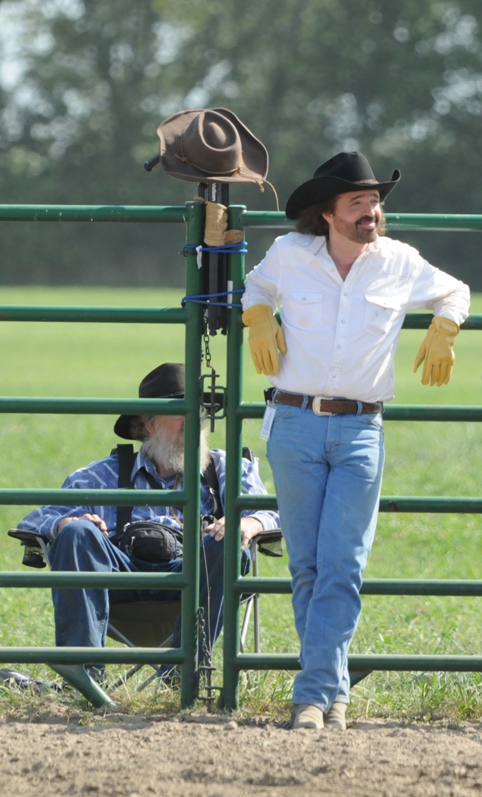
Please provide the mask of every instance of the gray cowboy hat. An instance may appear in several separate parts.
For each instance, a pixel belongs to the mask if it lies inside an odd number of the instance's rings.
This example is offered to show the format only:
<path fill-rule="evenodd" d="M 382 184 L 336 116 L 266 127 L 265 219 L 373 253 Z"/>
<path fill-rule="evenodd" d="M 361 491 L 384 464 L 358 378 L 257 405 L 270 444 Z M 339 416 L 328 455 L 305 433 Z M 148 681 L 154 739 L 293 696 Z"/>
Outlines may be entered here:
<path fill-rule="evenodd" d="M 358 152 L 341 152 L 324 163 L 316 170 L 312 179 L 304 183 L 295 190 L 288 199 L 286 206 L 286 216 L 290 219 L 297 219 L 302 211 L 312 205 L 320 203 L 340 194 L 361 190 L 375 189 L 379 192 L 381 201 L 384 201 L 390 192 L 397 184 L 401 176 L 398 168 L 394 171 L 391 180 L 386 182 L 378 182 L 365 156 Z"/>
<path fill-rule="evenodd" d="M 261 182 L 267 177 L 269 160 L 266 148 L 238 118 L 235 114 L 225 108 L 181 111 L 163 121 L 157 130 L 160 141 L 160 159 L 165 172 L 174 177 L 195 182 Z"/>

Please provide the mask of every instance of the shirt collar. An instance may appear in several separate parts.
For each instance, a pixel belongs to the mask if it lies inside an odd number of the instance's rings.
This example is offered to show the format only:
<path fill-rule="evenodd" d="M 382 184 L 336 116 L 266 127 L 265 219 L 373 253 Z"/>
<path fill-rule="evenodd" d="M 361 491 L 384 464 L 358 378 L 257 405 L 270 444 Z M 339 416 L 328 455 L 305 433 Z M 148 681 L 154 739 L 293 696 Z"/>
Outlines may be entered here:
<path fill-rule="evenodd" d="M 169 485 L 174 483 L 175 475 L 166 479 L 162 478 L 158 473 L 154 463 L 143 453 L 142 449 L 140 449 L 136 458 L 131 476 L 132 480 L 134 481 L 139 472 L 143 468 L 161 484 L 164 485 Z"/>
<path fill-rule="evenodd" d="M 380 239 L 377 235 L 377 239 L 373 242 L 369 243 L 368 248 L 366 251 L 373 252 L 381 252 L 380 241 Z"/>

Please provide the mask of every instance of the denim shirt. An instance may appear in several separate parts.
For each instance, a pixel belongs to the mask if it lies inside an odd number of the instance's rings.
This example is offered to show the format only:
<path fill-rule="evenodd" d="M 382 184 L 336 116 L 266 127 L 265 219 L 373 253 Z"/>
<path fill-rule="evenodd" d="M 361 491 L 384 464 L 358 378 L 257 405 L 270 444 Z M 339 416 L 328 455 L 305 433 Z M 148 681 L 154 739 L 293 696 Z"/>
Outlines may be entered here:
<path fill-rule="evenodd" d="M 117 506 L 89 506 L 76 504 L 74 494 L 70 505 L 66 494 L 66 504 L 62 506 L 43 506 L 32 511 L 18 524 L 18 528 L 36 531 L 52 541 L 58 534 L 58 523 L 61 518 L 71 516 L 79 516 L 90 513 L 99 515 L 106 523 L 110 537 L 116 534 Z M 62 486 L 64 490 L 113 489 L 118 488 L 118 470 L 119 460 L 117 454 L 113 454 L 107 458 L 93 462 L 69 475 Z M 175 476 L 165 479 L 159 476 L 153 462 L 139 451 L 135 460 L 131 476 L 134 488 L 142 490 L 151 489 L 145 474 L 144 469 L 153 476 L 161 489 L 174 490 Z M 183 520 L 182 508 L 172 511 L 168 506 L 134 506 L 132 513 L 132 520 L 155 520 L 182 530 L 178 520 Z M 243 458 L 242 463 L 242 492 L 246 494 L 267 494 L 258 472 L 257 465 Z M 212 453 L 219 482 L 219 497 L 224 511 L 226 452 L 219 449 L 213 449 Z M 260 521 L 265 531 L 279 527 L 279 515 L 274 511 L 259 511 L 253 512 L 248 510 L 241 513 L 242 516 L 252 516 Z M 213 500 L 205 477 L 201 475 L 201 486 L 200 503 L 202 516 L 213 514 Z M 176 489 L 182 489 L 183 485 L 182 478 Z"/>

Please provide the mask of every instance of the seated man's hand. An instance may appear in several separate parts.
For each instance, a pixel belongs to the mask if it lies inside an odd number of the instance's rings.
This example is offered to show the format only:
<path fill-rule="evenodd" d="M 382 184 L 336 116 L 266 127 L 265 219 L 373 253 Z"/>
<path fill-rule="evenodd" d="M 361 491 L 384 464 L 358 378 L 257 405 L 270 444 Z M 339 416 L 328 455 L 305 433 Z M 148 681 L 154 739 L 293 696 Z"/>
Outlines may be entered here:
<path fill-rule="evenodd" d="M 204 527 L 203 532 L 218 541 L 223 540 L 225 533 L 225 517 L 216 520 L 212 523 Z"/>
<path fill-rule="evenodd" d="M 247 548 L 251 539 L 258 534 L 263 531 L 263 527 L 260 521 L 256 517 L 241 517 L 241 551 Z M 217 541 L 223 540 L 225 534 L 225 517 L 222 517 L 206 527 L 204 531 Z"/>
<path fill-rule="evenodd" d="M 263 525 L 257 518 L 248 516 L 241 518 L 241 536 L 242 540 L 241 549 L 243 550 L 249 546 L 251 539 L 263 531 Z"/>
<path fill-rule="evenodd" d="M 58 525 L 58 529 L 59 533 L 63 530 L 64 526 L 73 521 L 78 520 L 87 520 L 93 523 L 99 528 L 104 535 L 108 536 L 108 530 L 105 521 L 96 514 L 90 513 L 86 513 L 80 517 L 76 516 L 63 517 L 59 520 Z"/>

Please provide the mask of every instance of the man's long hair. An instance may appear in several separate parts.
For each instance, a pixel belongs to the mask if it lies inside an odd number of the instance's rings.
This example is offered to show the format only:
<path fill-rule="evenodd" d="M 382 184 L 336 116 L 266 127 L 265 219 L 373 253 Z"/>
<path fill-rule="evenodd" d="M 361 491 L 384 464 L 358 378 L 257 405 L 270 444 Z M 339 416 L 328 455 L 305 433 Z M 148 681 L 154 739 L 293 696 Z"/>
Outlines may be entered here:
<path fill-rule="evenodd" d="M 323 217 L 323 213 L 335 213 L 336 203 L 339 195 L 328 199 L 323 202 L 314 204 L 301 211 L 296 223 L 296 230 L 301 233 L 328 237 L 329 233 L 329 226 L 327 220 Z M 380 224 L 377 233 L 379 236 L 386 234 L 386 221 L 383 209 L 383 205 L 381 202 L 382 214 Z"/>
<path fill-rule="evenodd" d="M 328 236 L 329 230 L 329 226 L 322 213 L 333 213 L 336 205 L 336 196 L 322 202 L 311 205 L 301 211 L 296 223 L 296 230 L 301 233 L 310 234 L 317 236 Z"/>

